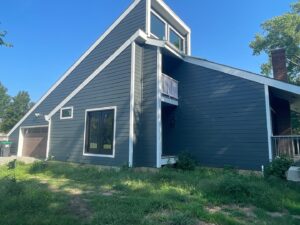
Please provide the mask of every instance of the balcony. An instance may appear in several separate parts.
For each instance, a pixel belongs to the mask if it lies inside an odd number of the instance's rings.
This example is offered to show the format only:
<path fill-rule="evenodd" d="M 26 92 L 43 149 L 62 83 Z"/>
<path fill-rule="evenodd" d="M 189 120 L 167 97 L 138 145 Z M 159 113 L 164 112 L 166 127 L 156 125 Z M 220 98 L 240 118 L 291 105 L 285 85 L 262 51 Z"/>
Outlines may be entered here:
<path fill-rule="evenodd" d="M 280 136 L 273 136 L 272 139 L 273 155 L 276 156 L 286 156 L 291 158 L 295 161 L 296 161 L 300 160 L 300 136 L 298 135 L 284 135 Z"/>
<path fill-rule="evenodd" d="M 162 101 L 165 102 L 175 105 L 178 105 L 178 81 L 165 74 L 161 74 L 161 85 Z"/>

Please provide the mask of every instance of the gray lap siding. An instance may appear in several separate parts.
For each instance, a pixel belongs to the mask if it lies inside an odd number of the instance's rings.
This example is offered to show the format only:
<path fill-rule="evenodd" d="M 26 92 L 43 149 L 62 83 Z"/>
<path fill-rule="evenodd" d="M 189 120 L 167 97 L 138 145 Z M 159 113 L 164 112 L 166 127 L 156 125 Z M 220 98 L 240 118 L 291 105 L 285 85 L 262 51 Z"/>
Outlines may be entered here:
<path fill-rule="evenodd" d="M 128 47 L 125 51 L 118 56 L 114 61 L 99 74 L 64 106 L 74 106 L 74 112 L 73 119 L 65 120 L 60 120 L 58 111 L 52 118 L 51 125 L 50 150 L 49 155 L 58 160 L 85 163 L 89 163 L 113 166 L 120 166 L 128 164 L 129 155 L 128 151 L 129 141 L 129 112 L 131 69 L 131 47 Z M 115 157 L 111 158 L 90 156 L 83 156 L 85 113 L 86 109 L 91 109 L 107 107 L 111 107 L 116 105 L 117 109 L 116 125 L 115 148 Z"/>
<path fill-rule="evenodd" d="M 136 137 L 134 146 L 133 157 L 133 166 L 139 166 L 156 167 L 156 128 L 157 106 L 157 48 L 147 46 L 139 47 L 138 45 L 136 56 L 136 67 L 137 65 L 135 84 L 136 89 L 135 96 L 135 131 Z"/>
<path fill-rule="evenodd" d="M 266 117 L 264 86 L 260 84 L 216 71 L 184 62 L 179 64 L 176 68 L 172 69 L 165 66 L 165 71 L 175 77 L 179 82 L 179 105 L 171 118 L 175 118 L 175 127 L 168 127 L 168 132 L 165 133 L 165 142 L 164 146 L 170 155 L 182 151 L 190 151 L 201 165 L 216 166 L 221 166 L 230 165 L 239 168 L 260 170 L 261 166 L 268 163 L 268 151 Z"/>
<path fill-rule="evenodd" d="M 35 111 L 45 115 L 47 114 L 66 97 L 78 86 L 98 67 L 124 43 L 128 39 L 135 33 L 138 29 L 145 30 L 145 21 L 146 1 L 142 0 L 111 32 L 108 36 L 106 36 L 102 42 L 85 58 L 71 73 L 46 99 L 42 102 L 32 114 L 28 116 L 21 126 L 25 126 L 46 125 L 48 124 L 43 117 L 37 118 L 34 115 Z M 19 127 L 10 135 L 9 139 L 13 141 L 14 143 L 12 147 L 12 153 L 17 153 L 17 145 L 19 133 Z"/>

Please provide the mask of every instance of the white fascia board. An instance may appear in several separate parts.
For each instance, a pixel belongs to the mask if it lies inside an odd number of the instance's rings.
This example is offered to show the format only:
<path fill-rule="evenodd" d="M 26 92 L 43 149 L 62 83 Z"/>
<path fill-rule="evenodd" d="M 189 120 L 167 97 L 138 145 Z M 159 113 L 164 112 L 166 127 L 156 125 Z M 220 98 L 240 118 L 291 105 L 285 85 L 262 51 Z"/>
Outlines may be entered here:
<path fill-rule="evenodd" d="M 145 43 L 146 44 L 154 46 L 161 48 L 163 48 L 167 50 L 171 53 L 179 58 L 183 59 L 182 55 L 177 51 L 175 49 L 174 50 L 172 46 L 168 45 L 168 42 L 167 41 L 152 39 L 153 38 L 148 38 Z"/>
<path fill-rule="evenodd" d="M 15 129 L 20 126 L 23 121 L 44 101 L 59 85 L 61 83 L 65 80 L 67 76 L 69 76 L 80 63 L 94 50 L 117 25 L 135 8 L 141 0 L 135 0 L 124 12 L 108 29 L 104 32 L 90 48 L 69 68 L 63 75 L 39 100 L 25 115 L 10 131 L 7 136 L 10 136 Z"/>
<path fill-rule="evenodd" d="M 257 74 L 242 70 L 223 65 L 215 63 L 200 59 L 190 58 L 191 57 L 186 57 L 185 56 L 184 61 L 197 65 L 207 68 L 222 72 L 231 75 L 242 78 L 262 84 L 277 88 L 285 91 L 300 95 L 300 87 L 295 85 L 290 84 L 270 78 Z"/>
<path fill-rule="evenodd" d="M 61 102 L 47 115 L 47 118 L 50 118 L 58 111 L 69 101 L 81 90 L 91 81 L 103 70 L 118 56 L 128 47 L 136 40 L 142 40 L 146 41 L 147 37 L 146 33 L 140 30 L 139 30 L 134 34 L 120 47 L 102 64 L 87 78 L 74 90 Z"/>

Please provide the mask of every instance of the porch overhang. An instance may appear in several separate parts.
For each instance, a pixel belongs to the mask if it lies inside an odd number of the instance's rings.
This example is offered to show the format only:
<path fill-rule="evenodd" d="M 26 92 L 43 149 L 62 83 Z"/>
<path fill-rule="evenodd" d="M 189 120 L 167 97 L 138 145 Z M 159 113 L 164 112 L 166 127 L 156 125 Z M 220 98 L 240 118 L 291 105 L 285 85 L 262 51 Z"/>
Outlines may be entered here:
<path fill-rule="evenodd" d="M 300 94 L 298 94 L 273 87 L 270 86 L 269 88 L 270 94 L 271 95 L 277 98 L 279 98 L 288 101 L 290 104 L 290 109 L 293 111 L 300 113 Z"/>

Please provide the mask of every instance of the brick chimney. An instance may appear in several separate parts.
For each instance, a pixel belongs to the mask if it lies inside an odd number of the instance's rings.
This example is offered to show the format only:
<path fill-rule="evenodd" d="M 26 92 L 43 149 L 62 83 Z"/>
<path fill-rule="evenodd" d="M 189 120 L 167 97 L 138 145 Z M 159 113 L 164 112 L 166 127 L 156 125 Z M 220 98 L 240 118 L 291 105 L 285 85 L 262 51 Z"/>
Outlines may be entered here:
<path fill-rule="evenodd" d="M 280 48 L 282 49 L 276 49 L 271 51 L 272 64 L 273 70 L 273 75 L 275 79 L 280 80 L 286 82 L 288 81 L 287 74 L 286 57 L 286 53 L 284 48 Z"/>

